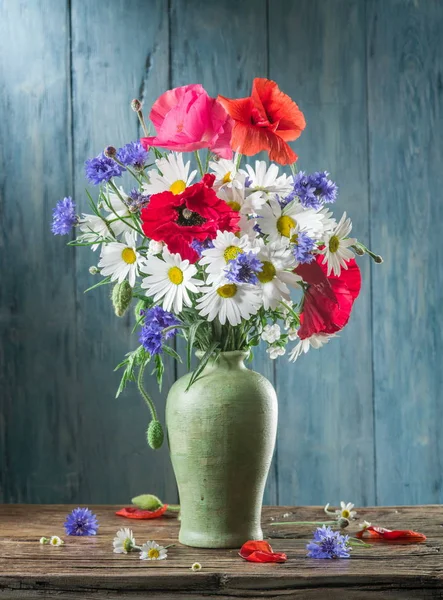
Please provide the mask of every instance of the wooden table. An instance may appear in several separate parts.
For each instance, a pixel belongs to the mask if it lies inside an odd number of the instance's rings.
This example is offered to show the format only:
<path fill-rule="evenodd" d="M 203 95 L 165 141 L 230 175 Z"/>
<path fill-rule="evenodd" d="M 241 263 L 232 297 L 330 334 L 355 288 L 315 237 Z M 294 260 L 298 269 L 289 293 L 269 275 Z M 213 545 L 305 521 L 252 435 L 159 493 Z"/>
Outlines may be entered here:
<path fill-rule="evenodd" d="M 98 537 L 71 537 L 64 535 L 63 524 L 65 516 L 73 507 L 56 505 L 2 505 L 0 509 L 0 600 L 46 598 L 78 598 L 89 600 L 127 598 L 156 600 L 172 599 L 195 600 L 211 597 L 226 598 L 284 598 L 333 600 L 443 598 L 443 557 L 440 551 L 443 540 L 443 506 L 369 508 L 358 510 L 358 517 L 385 527 L 414 529 L 428 535 L 426 543 L 411 545 L 390 545 L 375 543 L 369 548 L 361 547 L 352 549 L 352 558 L 347 560 L 315 560 L 306 558 L 305 545 L 312 531 L 310 526 L 271 526 L 272 522 L 284 520 L 316 520 L 324 518 L 322 509 L 317 507 L 265 507 L 263 514 L 264 531 L 275 551 L 285 551 L 289 557 L 285 564 L 254 564 L 243 561 L 234 550 L 208 550 L 185 547 L 177 542 L 179 523 L 174 516 L 148 521 L 128 520 L 114 515 L 115 506 L 90 506 L 98 517 L 100 527 Z M 137 553 L 118 555 L 112 553 L 112 541 L 117 529 L 124 526 L 132 527 L 138 544 L 150 539 L 165 545 L 174 543 L 166 560 L 155 562 L 140 561 Z M 59 534 L 65 541 L 64 547 L 40 546 L 39 537 Z M 192 572 L 190 566 L 198 560 L 204 568 L 199 572 Z M 350 526 L 350 535 L 358 528 Z"/>

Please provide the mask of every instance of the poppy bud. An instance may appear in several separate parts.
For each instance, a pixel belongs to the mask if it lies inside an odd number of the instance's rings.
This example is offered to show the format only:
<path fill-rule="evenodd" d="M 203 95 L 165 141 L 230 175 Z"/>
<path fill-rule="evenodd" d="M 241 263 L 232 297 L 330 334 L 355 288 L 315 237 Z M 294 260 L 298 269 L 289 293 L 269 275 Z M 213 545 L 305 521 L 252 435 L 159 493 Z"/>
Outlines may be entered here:
<path fill-rule="evenodd" d="M 350 522 L 347 518 L 341 517 L 340 517 L 337 522 L 340 529 L 343 529 L 349 526 Z"/>
<path fill-rule="evenodd" d="M 131 287 L 127 280 L 125 280 L 121 283 L 117 283 L 114 287 L 112 293 L 112 301 L 115 313 L 118 317 L 122 317 L 125 313 L 129 306 L 132 300 L 132 296 L 133 292 Z"/>
<path fill-rule="evenodd" d="M 374 258 L 375 263 L 380 264 L 384 262 L 382 257 L 379 255 L 375 255 Z"/>
<path fill-rule="evenodd" d="M 95 266 L 91 266 L 90 268 L 89 266 L 89 272 L 91 275 L 95 275 L 101 272 L 99 268 Z"/>
<path fill-rule="evenodd" d="M 160 422 L 156 420 L 152 420 L 149 425 L 147 432 L 147 439 L 149 446 L 153 449 L 158 449 L 163 445 L 164 435 L 163 428 Z"/>
<path fill-rule="evenodd" d="M 160 499 L 156 496 L 151 494 L 144 494 L 133 498 L 131 502 L 134 505 L 143 510 L 155 511 L 163 506 L 163 504 Z"/>
<path fill-rule="evenodd" d="M 141 102 L 137 99 L 133 99 L 131 102 L 131 107 L 134 112 L 138 112 L 141 110 L 142 106 Z"/>

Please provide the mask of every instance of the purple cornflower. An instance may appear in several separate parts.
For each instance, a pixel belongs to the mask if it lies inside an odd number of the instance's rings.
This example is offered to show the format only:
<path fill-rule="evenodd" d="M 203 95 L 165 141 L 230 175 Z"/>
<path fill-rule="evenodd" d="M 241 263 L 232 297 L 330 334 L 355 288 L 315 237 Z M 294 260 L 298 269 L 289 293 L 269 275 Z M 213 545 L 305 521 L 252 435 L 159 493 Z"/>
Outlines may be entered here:
<path fill-rule="evenodd" d="M 67 515 L 64 525 L 65 530 L 68 535 L 79 536 L 87 536 L 96 535 L 99 526 L 96 515 L 93 514 L 92 511 L 87 508 L 77 508 Z"/>
<path fill-rule="evenodd" d="M 248 176 L 246 176 L 244 184 L 246 188 L 247 188 L 251 187 L 252 183 L 252 179 Z"/>
<path fill-rule="evenodd" d="M 139 340 L 143 347 L 152 355 L 161 354 L 163 350 L 163 342 L 169 339 L 177 334 L 178 329 L 174 328 L 166 332 L 162 331 L 169 327 L 180 324 L 180 320 L 171 313 L 159 306 L 155 306 L 145 311 L 140 311 L 144 318 L 144 323 L 140 332 Z"/>
<path fill-rule="evenodd" d="M 109 180 L 114 177 L 120 177 L 125 169 L 112 159 L 107 157 L 102 153 L 95 158 L 89 159 L 85 162 L 85 172 L 88 180 L 95 185 L 98 185 Z"/>
<path fill-rule="evenodd" d="M 340 534 L 338 531 L 334 531 L 328 526 L 323 525 L 315 530 L 313 538 L 310 543 L 306 546 L 308 552 L 307 556 L 311 558 L 326 559 L 349 558 L 350 556 L 349 536 Z"/>
<path fill-rule="evenodd" d="M 314 260 L 314 256 L 312 253 L 312 251 L 315 246 L 315 241 L 311 238 L 304 232 L 300 232 L 294 236 L 296 240 L 293 247 L 293 253 L 296 259 L 300 263 L 309 263 Z"/>
<path fill-rule="evenodd" d="M 118 149 L 117 154 L 117 159 L 122 163 L 127 166 L 133 166 L 137 169 L 141 170 L 144 166 L 148 159 L 149 154 L 143 147 L 139 141 L 134 141 L 136 142 L 131 142 Z"/>
<path fill-rule="evenodd" d="M 253 252 L 240 253 L 236 258 L 229 261 L 225 271 L 227 280 L 239 284 L 243 283 L 258 284 L 258 279 L 257 274 L 262 270 L 263 264 L 256 256 Z"/>
<path fill-rule="evenodd" d="M 143 193 L 134 188 L 130 192 L 129 197 L 127 202 L 130 212 L 137 212 L 148 205 L 150 199 L 150 195 Z"/>
<path fill-rule="evenodd" d="M 71 197 L 66 197 L 59 201 L 58 201 L 53 211 L 53 219 L 51 227 L 51 230 L 54 235 L 64 235 L 69 233 L 73 226 L 78 223 L 78 217 L 75 212 L 76 207 Z"/>
<path fill-rule="evenodd" d="M 337 186 L 333 181 L 329 179 L 329 174 L 327 171 L 321 172 L 317 172 L 307 175 L 301 170 L 294 178 L 294 190 L 296 195 L 300 200 L 301 204 L 306 208 L 312 208 L 316 209 L 320 208 L 322 204 L 327 203 L 335 202 L 337 195 Z"/>
<path fill-rule="evenodd" d="M 202 255 L 202 251 L 211 248 L 215 247 L 214 246 L 212 241 L 209 237 L 207 239 L 201 242 L 198 240 L 193 240 L 190 245 L 196 251 L 200 258 Z"/>

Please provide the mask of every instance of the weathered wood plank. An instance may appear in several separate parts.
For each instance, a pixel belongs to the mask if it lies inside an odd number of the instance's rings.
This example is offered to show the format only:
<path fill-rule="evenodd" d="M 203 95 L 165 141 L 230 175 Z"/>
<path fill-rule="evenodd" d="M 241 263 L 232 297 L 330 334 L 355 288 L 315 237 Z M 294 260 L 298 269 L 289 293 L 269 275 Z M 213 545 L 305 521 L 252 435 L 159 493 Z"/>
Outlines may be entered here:
<path fill-rule="evenodd" d="M 0 2 L 1 141 L 0 148 L 0 385 L 1 394 L 0 427 L 0 499 L 6 502 L 76 501 L 80 484 L 80 470 L 76 446 L 79 434 L 79 414 L 77 401 L 75 351 L 75 272 L 73 251 L 65 246 L 66 239 L 52 236 L 50 229 L 52 208 L 60 198 L 71 193 L 71 138 L 70 131 L 68 41 L 68 11 L 66 1 L 50 0 L 44 3 Z"/>
<path fill-rule="evenodd" d="M 201 0 L 173 0 L 171 4 L 171 83 L 173 87 L 190 83 L 202 83 L 210 95 L 222 94 L 231 97 L 241 97 L 249 95 L 253 78 L 257 76 L 267 76 L 267 58 L 266 1 L 249 0 L 239 3 L 234 0 L 225 0 L 221 3 L 212 3 Z M 261 350 L 257 350 L 252 368 L 261 373 L 274 383 L 273 364 Z M 276 464 L 274 460 L 265 494 L 265 503 L 277 503 Z M 185 365 L 178 365 L 178 377 L 186 372 Z M 185 356 L 184 344 L 179 342 L 180 353 Z M 254 34 L 245 36 L 245 27 Z"/>
<path fill-rule="evenodd" d="M 77 252 L 77 283 L 79 377 L 84 386 L 84 393 L 78 399 L 82 416 L 81 432 L 83 465 L 82 496 L 90 501 L 128 501 L 131 495 L 153 491 L 166 501 L 173 502 L 177 495 L 166 446 L 156 454 L 147 447 L 145 433 L 150 417 L 146 407 L 133 386 L 120 399 L 114 400 L 120 374 L 112 372 L 125 353 L 137 345 L 136 336 L 130 333 L 134 322 L 132 313 L 120 320 L 114 316 L 109 297 L 110 287 L 102 287 L 86 295 L 81 292 L 94 282 L 87 269 L 99 258 L 83 248 Z M 168 15 L 161 0 L 114 1 L 111 6 L 104 0 L 92 3 L 85 0 L 72 0 L 73 99 L 75 154 L 75 190 L 80 206 L 87 212 L 83 163 L 86 158 L 97 155 L 107 144 L 118 146 L 138 137 L 137 117 L 130 109 L 130 99 L 141 95 L 148 108 L 168 84 Z M 162 414 L 164 397 L 158 393 L 156 382 L 152 378 L 147 384 Z M 166 388 L 172 380 L 173 372 L 169 365 L 165 376 Z"/>
<path fill-rule="evenodd" d="M 358 517 L 391 528 L 409 527 L 427 534 L 426 543 L 410 545 L 373 544 L 370 548 L 353 548 L 351 560 L 319 561 L 306 558 L 305 545 L 311 534 L 311 527 L 273 526 L 273 522 L 284 520 L 317 520 L 322 518 L 322 507 L 265 507 L 263 523 L 265 534 L 273 536 L 283 533 L 285 537 L 271 539 L 274 550 L 287 552 L 288 562 L 279 565 L 247 563 L 239 558 L 236 550 L 211 550 L 188 548 L 177 542 L 179 524 L 176 518 L 164 518 L 154 521 L 130 521 L 116 517 L 112 506 L 93 506 L 101 527 L 96 538 L 80 538 L 63 536 L 62 521 L 71 506 L 0 506 L 0 594 L 2 598 L 32 598 L 57 596 L 94 598 L 116 598 L 118 594 L 140 599 L 147 591 L 152 598 L 202 598 L 207 596 L 250 598 L 322 598 L 326 592 L 333 598 L 441 598 L 443 587 L 443 567 L 441 558 L 443 506 L 372 508 L 360 509 Z M 151 538 L 163 544 L 173 543 L 166 560 L 156 563 L 141 562 L 136 553 L 125 556 L 112 554 L 112 538 L 120 526 L 131 526 L 138 543 Z M 55 548 L 38 545 L 39 536 L 59 533 L 65 540 L 65 547 Z M 194 574 L 189 568 L 195 560 L 202 564 L 203 570 Z M 355 523 L 349 527 L 351 535 L 357 528 Z"/>
<path fill-rule="evenodd" d="M 442 395 L 443 377 L 441 362 L 443 339 L 440 328 L 443 280 L 439 251 L 443 213 L 441 191 L 443 187 L 443 83 L 443 39 L 441 35 L 443 24 L 443 3 L 433 0 L 368 2 L 368 73 L 371 193 L 371 244 L 386 258 L 382 267 L 373 269 L 374 292 L 373 306 L 377 481 L 377 500 L 382 503 L 419 503 L 425 501 L 443 502 L 443 445 L 440 432 L 443 415 Z"/>
<path fill-rule="evenodd" d="M 374 502 L 374 455 L 371 355 L 370 274 L 368 260 L 361 260 L 363 288 L 347 328 L 319 352 L 311 351 L 294 365 L 287 364 L 284 357 L 277 362 L 277 391 L 280 403 L 280 417 L 278 443 L 279 501 L 283 503 L 327 503 L 349 498 L 362 505 Z M 368 239 L 369 224 L 368 195 L 365 51 L 365 3 L 346 0 L 327 2 L 320 0 L 300 0 L 296 2 L 277 0 L 270 11 L 270 76 L 295 100 L 306 115 L 307 128 L 293 146 L 299 156 L 299 168 L 309 172 L 327 169 L 338 184 L 340 193 L 337 205 L 333 207 L 338 218 L 345 209 L 353 219 L 355 234 L 363 240 Z"/>

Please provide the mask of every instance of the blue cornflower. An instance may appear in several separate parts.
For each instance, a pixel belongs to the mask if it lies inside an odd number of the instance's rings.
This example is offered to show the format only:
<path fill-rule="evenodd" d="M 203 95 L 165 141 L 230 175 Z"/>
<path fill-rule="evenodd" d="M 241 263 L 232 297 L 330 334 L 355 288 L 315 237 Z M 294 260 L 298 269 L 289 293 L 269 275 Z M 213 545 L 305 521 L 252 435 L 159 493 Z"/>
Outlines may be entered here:
<path fill-rule="evenodd" d="M 131 142 L 125 145 L 117 151 L 117 159 L 122 163 L 127 166 L 133 166 L 137 169 L 142 169 L 147 161 L 150 154 L 144 149 L 142 145 L 139 141 L 134 141 L 136 142 Z"/>
<path fill-rule="evenodd" d="M 338 531 L 334 531 L 328 526 L 323 525 L 322 527 L 318 527 L 314 533 L 313 539 L 306 547 L 308 551 L 307 556 L 311 558 L 324 559 L 349 558 L 350 556 L 349 536 L 340 534 Z"/>
<path fill-rule="evenodd" d="M 95 185 L 98 185 L 109 180 L 114 177 L 120 177 L 125 169 L 112 159 L 107 157 L 102 153 L 95 158 L 89 159 L 85 162 L 85 172 L 88 180 Z"/>
<path fill-rule="evenodd" d="M 314 256 L 312 253 L 312 251 L 315 246 L 315 241 L 311 238 L 304 232 L 300 232 L 294 236 L 295 240 L 293 248 L 293 253 L 296 259 L 300 263 L 309 263 L 314 260 Z"/>
<path fill-rule="evenodd" d="M 81 536 L 87 536 L 96 535 L 99 526 L 96 515 L 93 514 L 92 511 L 87 508 L 76 508 L 67 516 L 64 525 L 65 530 L 68 535 Z"/>
<path fill-rule="evenodd" d="M 207 239 L 201 242 L 198 240 L 193 240 L 190 245 L 197 253 L 201 258 L 202 255 L 203 250 L 204 250 L 215 247 L 211 239 L 207 237 Z"/>
<path fill-rule="evenodd" d="M 336 200 L 338 187 L 333 181 L 329 179 L 329 173 L 325 171 L 323 172 L 317 172 L 307 175 L 301 170 L 294 178 L 294 190 L 296 195 L 300 200 L 301 204 L 306 208 L 312 208 L 317 209 L 321 207 L 323 203 L 330 203 Z"/>
<path fill-rule="evenodd" d="M 169 327 L 180 324 L 180 320 L 173 314 L 165 310 L 159 306 L 155 306 L 145 311 L 143 309 L 140 314 L 144 316 L 144 323 L 140 332 L 139 340 L 143 347 L 152 355 L 161 354 L 163 350 L 163 342 L 169 339 L 177 334 L 178 329 L 174 328 L 164 333 L 163 330 Z"/>
<path fill-rule="evenodd" d="M 52 233 L 56 235 L 64 235 L 69 233 L 73 226 L 78 223 L 78 217 L 75 212 L 75 204 L 71 197 L 65 197 L 57 203 L 53 211 L 53 219 L 51 227 Z"/>
<path fill-rule="evenodd" d="M 127 200 L 128 207 L 131 212 L 139 212 L 142 208 L 146 207 L 150 199 L 150 195 L 143 193 L 134 188 L 130 192 L 128 202 Z"/>
<path fill-rule="evenodd" d="M 245 253 L 240 253 L 236 258 L 229 261 L 225 271 L 227 280 L 239 284 L 243 283 L 258 284 L 258 279 L 257 274 L 262 270 L 263 264 L 256 256 L 253 252 L 249 252 Z"/>
<path fill-rule="evenodd" d="M 248 176 L 246 176 L 244 184 L 246 188 L 247 188 L 251 187 L 252 183 L 252 179 Z"/>
<path fill-rule="evenodd" d="M 294 188 L 288 195 L 283 198 L 278 197 L 277 195 L 277 199 L 281 207 L 283 208 L 292 201 L 294 200 L 297 195 L 297 194 Z"/>

